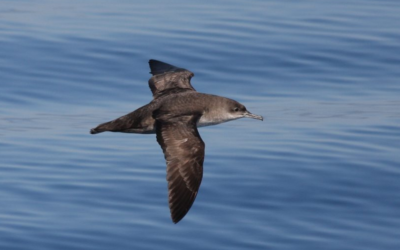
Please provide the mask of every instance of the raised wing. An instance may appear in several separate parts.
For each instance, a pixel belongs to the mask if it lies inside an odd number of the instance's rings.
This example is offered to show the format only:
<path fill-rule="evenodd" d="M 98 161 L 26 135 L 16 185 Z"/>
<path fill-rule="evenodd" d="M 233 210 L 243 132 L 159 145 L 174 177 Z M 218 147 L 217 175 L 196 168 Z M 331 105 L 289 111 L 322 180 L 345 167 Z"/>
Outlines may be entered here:
<path fill-rule="evenodd" d="M 149 79 L 149 86 L 153 94 L 153 98 L 155 99 L 163 95 L 167 95 L 172 93 L 176 93 L 188 91 L 196 91 L 190 83 L 190 79 L 195 75 L 193 73 L 185 69 L 181 68 L 159 61 L 151 59 L 149 63 L 151 71 L 150 73 L 154 76 Z"/>
<path fill-rule="evenodd" d="M 196 197 L 202 180 L 205 145 L 198 132 L 196 125 L 200 115 L 190 115 L 186 116 L 176 117 L 165 119 L 161 116 L 156 119 L 156 128 L 157 140 L 163 150 L 167 165 L 167 177 L 169 193 L 169 205 L 172 219 L 174 223 L 179 222 L 187 213 L 191 207 Z"/>

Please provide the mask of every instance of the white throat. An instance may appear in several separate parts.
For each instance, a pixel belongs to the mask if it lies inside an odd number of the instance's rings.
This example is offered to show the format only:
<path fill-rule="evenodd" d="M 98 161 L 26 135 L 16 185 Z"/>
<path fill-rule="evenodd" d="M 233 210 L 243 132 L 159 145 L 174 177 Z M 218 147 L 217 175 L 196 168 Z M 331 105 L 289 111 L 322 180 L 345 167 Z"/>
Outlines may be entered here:
<path fill-rule="evenodd" d="M 198 122 L 198 127 L 209 126 L 218 124 L 241 118 L 243 117 L 241 116 L 233 116 L 230 114 L 229 113 L 219 114 L 214 113 L 214 114 L 207 113 L 203 115 Z"/>

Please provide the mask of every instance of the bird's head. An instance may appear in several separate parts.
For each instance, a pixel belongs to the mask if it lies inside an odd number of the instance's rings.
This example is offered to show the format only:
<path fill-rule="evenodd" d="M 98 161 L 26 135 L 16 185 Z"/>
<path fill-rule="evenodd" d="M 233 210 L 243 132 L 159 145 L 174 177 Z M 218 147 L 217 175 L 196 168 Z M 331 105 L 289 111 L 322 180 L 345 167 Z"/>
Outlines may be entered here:
<path fill-rule="evenodd" d="M 233 100 L 230 100 L 226 106 L 225 108 L 226 108 L 228 113 L 232 120 L 233 119 L 246 118 L 250 118 L 257 119 L 263 121 L 263 117 L 258 115 L 253 114 L 248 111 L 245 106 Z"/>

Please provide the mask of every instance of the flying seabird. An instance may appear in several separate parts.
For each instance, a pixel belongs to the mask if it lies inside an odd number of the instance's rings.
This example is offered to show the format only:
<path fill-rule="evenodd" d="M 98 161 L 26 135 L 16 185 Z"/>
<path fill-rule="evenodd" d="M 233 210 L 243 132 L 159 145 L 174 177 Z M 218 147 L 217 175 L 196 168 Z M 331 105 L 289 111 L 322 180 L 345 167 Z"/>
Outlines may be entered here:
<path fill-rule="evenodd" d="M 199 134 L 197 127 L 213 125 L 245 117 L 263 120 L 262 116 L 250 113 L 245 106 L 234 100 L 214 95 L 199 93 L 192 86 L 190 81 L 194 74 L 188 70 L 155 60 L 150 60 L 149 63 L 152 76 L 148 82 L 153 95 L 153 100 L 148 104 L 126 115 L 111 121 L 101 124 L 90 130 L 91 135 L 107 131 L 116 132 L 151 134 L 156 134 L 157 141 L 163 150 L 167 166 L 167 176 L 169 195 L 169 206 L 172 220 L 175 224 L 185 216 L 191 207 L 196 197 L 202 180 L 205 145 Z"/>

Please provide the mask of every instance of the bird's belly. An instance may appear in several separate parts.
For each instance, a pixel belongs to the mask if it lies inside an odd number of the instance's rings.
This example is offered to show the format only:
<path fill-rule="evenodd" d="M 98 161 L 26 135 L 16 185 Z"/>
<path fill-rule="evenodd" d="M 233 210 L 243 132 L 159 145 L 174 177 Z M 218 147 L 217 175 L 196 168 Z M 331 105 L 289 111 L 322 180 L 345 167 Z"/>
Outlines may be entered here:
<path fill-rule="evenodd" d="M 198 122 L 197 125 L 199 127 L 201 127 L 215 125 L 225 122 L 227 121 L 216 119 L 212 119 L 214 120 L 207 119 L 207 117 L 202 116 Z"/>

